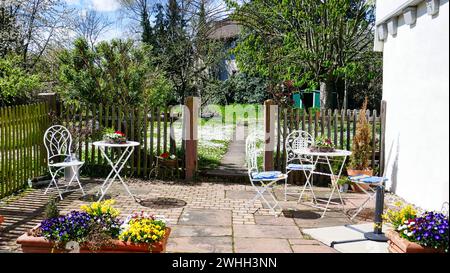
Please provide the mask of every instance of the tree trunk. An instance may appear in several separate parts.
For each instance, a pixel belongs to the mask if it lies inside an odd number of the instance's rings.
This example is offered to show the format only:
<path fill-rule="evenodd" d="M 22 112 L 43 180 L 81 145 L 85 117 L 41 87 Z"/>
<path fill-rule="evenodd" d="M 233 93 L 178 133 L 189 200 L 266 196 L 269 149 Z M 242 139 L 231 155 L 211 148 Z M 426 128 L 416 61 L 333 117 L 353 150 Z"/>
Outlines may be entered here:
<path fill-rule="evenodd" d="M 328 80 L 325 82 L 321 82 L 320 85 L 320 101 L 321 109 L 332 109 L 333 107 L 333 95 L 334 85 L 332 80 Z"/>

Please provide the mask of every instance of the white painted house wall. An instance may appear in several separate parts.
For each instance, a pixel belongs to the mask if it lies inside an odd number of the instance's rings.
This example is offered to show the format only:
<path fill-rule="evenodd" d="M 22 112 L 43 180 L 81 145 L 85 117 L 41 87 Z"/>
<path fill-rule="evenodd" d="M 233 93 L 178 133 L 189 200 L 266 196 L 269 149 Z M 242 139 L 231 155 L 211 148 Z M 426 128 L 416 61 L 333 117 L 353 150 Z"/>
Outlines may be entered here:
<path fill-rule="evenodd" d="M 390 181 L 388 187 L 406 200 L 426 209 L 440 210 L 443 202 L 449 202 L 449 5 L 448 0 L 441 0 L 439 14 L 432 16 L 427 14 L 425 1 L 416 1 L 412 4 L 419 2 L 417 12 L 417 21 L 413 26 L 406 25 L 402 15 L 398 16 L 398 27 L 396 36 L 389 35 L 382 46 L 383 54 L 383 98 L 387 103 L 386 144 L 386 159 L 394 139 L 395 143 L 387 170 Z M 377 23 L 379 23 L 402 5 L 412 0 L 377 0 Z"/>

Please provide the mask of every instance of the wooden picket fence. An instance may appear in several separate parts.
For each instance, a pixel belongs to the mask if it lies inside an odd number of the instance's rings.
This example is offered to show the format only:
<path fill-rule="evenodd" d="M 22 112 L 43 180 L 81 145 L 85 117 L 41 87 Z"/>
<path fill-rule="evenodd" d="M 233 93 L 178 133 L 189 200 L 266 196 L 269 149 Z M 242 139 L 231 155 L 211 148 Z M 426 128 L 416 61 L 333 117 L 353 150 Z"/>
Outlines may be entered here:
<path fill-rule="evenodd" d="M 286 154 L 285 143 L 287 135 L 293 130 L 301 130 L 306 131 L 316 138 L 320 136 L 324 136 L 332 140 L 336 148 L 341 149 L 351 150 L 353 138 L 356 132 L 356 127 L 360 111 L 358 110 L 334 110 L 306 111 L 303 109 L 294 109 L 291 107 L 278 107 L 278 113 L 276 123 L 277 135 L 274 154 L 274 168 L 278 170 L 284 170 L 286 166 Z M 375 110 L 367 110 L 366 115 L 371 127 L 372 140 L 371 145 L 371 167 L 375 170 L 379 169 L 380 161 L 380 154 L 382 151 L 382 116 Z"/>
<path fill-rule="evenodd" d="M 0 198 L 11 194 L 27 185 L 27 181 L 46 174 L 47 170 L 46 165 L 46 153 L 43 144 L 43 136 L 45 131 L 50 123 L 47 103 L 38 103 L 36 104 L 0 108 Z"/>
<path fill-rule="evenodd" d="M 121 131 L 127 135 L 127 139 L 141 143 L 135 150 L 123 171 L 129 176 L 134 176 L 148 178 L 156 163 L 155 157 L 166 151 L 172 154 L 177 153 L 177 149 L 174 139 L 170 137 L 173 127 L 171 126 L 178 117 L 170 116 L 170 107 L 164 107 L 152 109 L 140 107 L 134 108 L 118 107 L 114 107 L 107 105 L 95 104 L 77 107 L 62 105 L 60 107 L 58 118 L 54 123 L 58 123 L 67 127 L 72 134 L 74 141 L 78 145 L 72 150 L 76 150 L 78 159 L 85 162 L 81 172 L 94 177 L 105 176 L 111 169 L 102 156 L 98 148 L 93 145 L 94 142 L 102 139 L 102 131 L 106 128 L 111 128 Z M 112 148 L 106 151 L 112 153 Z M 183 152 L 178 149 L 180 155 Z"/>

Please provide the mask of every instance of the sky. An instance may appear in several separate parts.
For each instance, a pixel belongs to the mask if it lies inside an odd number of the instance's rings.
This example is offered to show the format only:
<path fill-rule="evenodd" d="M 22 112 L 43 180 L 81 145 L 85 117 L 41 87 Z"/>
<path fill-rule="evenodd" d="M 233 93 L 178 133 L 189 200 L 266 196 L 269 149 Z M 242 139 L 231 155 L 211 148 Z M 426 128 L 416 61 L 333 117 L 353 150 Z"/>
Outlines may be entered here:
<path fill-rule="evenodd" d="M 130 37 L 129 28 L 130 24 L 129 19 L 123 17 L 123 12 L 121 12 L 121 7 L 118 0 L 64 0 L 69 6 L 69 7 L 78 9 L 81 13 L 86 10 L 94 10 L 103 14 L 109 17 L 114 23 L 108 30 L 99 37 L 99 41 L 104 40 L 110 40 L 114 38 L 125 38 Z M 155 3 L 160 2 L 165 4 L 167 0 L 150 0 L 151 3 Z M 218 1 L 223 3 L 222 0 L 216 0 Z"/>
<path fill-rule="evenodd" d="M 121 20 L 120 7 L 118 0 L 65 0 L 69 7 L 79 9 L 80 13 L 84 10 L 94 10 L 103 14 L 109 17 L 114 23 L 108 30 L 99 37 L 99 40 L 110 40 L 114 38 L 125 37 L 127 36 L 125 29 L 126 22 L 123 20 Z"/>
<path fill-rule="evenodd" d="M 129 33 L 130 20 L 126 18 L 121 10 L 121 5 L 119 4 L 119 0 L 65 0 L 69 7 L 78 9 L 81 13 L 86 10 L 94 10 L 104 15 L 109 17 L 112 22 L 114 22 L 99 38 L 97 42 L 104 40 L 110 40 L 116 38 L 126 38 L 133 34 Z M 161 2 L 165 2 L 165 0 L 150 0 L 151 3 Z"/>

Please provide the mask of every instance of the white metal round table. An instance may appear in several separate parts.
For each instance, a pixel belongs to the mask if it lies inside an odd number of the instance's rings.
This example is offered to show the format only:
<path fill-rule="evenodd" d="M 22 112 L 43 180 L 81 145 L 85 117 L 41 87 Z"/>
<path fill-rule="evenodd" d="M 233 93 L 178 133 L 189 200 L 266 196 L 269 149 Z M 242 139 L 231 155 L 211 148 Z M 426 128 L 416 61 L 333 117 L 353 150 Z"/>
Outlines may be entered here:
<path fill-rule="evenodd" d="M 98 147 L 102 155 L 107 161 L 112 168 L 112 169 L 103 183 L 99 191 L 99 195 L 101 192 L 101 195 L 98 201 L 101 201 L 113 182 L 117 179 L 120 181 L 130 196 L 134 199 L 136 199 L 130 191 L 127 184 L 124 181 L 120 175 L 120 172 L 123 168 L 133 152 L 136 146 L 139 146 L 141 143 L 133 141 L 128 141 L 123 144 L 116 144 L 110 143 L 103 141 L 98 141 L 93 143 L 94 146 Z M 125 148 L 119 158 L 114 162 L 109 158 L 106 152 L 106 148 Z"/>
<path fill-rule="evenodd" d="M 339 196 L 343 210 L 344 210 L 344 203 L 338 187 L 337 181 L 338 181 L 342 173 L 343 168 L 346 160 L 352 153 L 351 151 L 336 149 L 332 152 L 325 152 L 313 151 L 308 148 L 303 149 L 293 150 L 294 153 L 305 156 L 311 156 L 313 159 L 313 163 L 314 167 L 309 176 L 306 177 L 306 181 L 304 186 L 300 195 L 299 202 L 307 186 L 312 193 L 313 199 L 316 203 L 321 200 L 315 197 L 312 185 L 310 181 L 311 174 L 316 174 L 328 176 L 330 177 L 332 184 L 332 191 L 326 203 L 325 207 L 316 206 L 324 210 L 321 217 L 324 217 L 330 203 L 337 204 L 336 202 L 330 202 L 336 190 Z M 334 174 L 332 166 L 330 160 L 330 158 L 338 157 L 342 158 L 342 162 L 337 174 Z M 320 163 L 328 165 L 329 173 L 315 171 L 318 163 Z M 303 164 L 303 162 L 300 163 Z"/>

